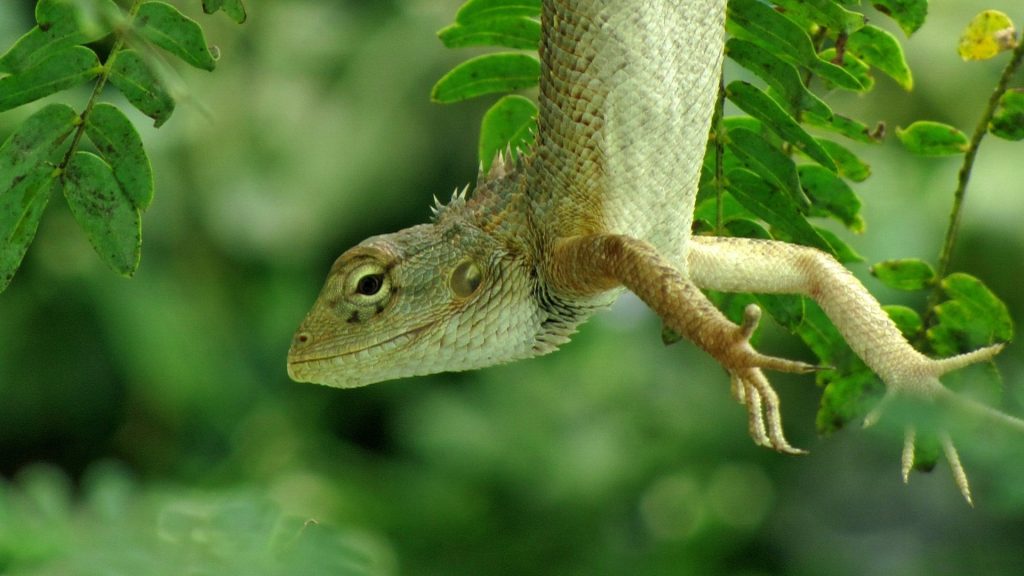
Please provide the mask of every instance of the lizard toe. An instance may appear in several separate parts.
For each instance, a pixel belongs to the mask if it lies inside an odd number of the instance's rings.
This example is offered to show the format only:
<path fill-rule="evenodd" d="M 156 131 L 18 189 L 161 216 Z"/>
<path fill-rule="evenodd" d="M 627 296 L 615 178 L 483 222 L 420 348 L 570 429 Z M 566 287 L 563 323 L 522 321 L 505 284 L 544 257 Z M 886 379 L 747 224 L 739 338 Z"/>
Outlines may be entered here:
<path fill-rule="evenodd" d="M 803 454 L 807 452 L 792 446 L 786 439 L 782 424 L 779 398 L 767 379 L 759 368 L 749 368 L 742 371 L 731 371 L 731 377 L 734 394 L 747 409 L 749 432 L 755 444 L 771 448 L 779 452 L 791 454 Z"/>

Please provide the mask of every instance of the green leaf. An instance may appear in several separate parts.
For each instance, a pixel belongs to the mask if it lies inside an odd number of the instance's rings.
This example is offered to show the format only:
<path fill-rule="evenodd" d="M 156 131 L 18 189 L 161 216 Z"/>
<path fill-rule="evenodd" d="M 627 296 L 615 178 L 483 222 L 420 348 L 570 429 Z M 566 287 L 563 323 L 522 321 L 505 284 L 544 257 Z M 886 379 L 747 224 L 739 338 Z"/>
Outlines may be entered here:
<path fill-rule="evenodd" d="M 918 337 L 923 329 L 923 321 L 920 315 L 914 310 L 908 307 L 899 305 L 887 305 L 882 308 L 894 322 L 902 333 L 905 339 L 912 341 Z"/>
<path fill-rule="evenodd" d="M 977 278 L 963 273 L 953 273 L 942 280 L 941 287 L 947 299 L 934 308 L 936 324 L 927 330 L 927 336 L 933 350 L 940 356 L 949 356 L 974 350 L 991 344 L 1010 341 L 1013 337 L 1013 323 L 1006 305 Z"/>
<path fill-rule="evenodd" d="M 0 72 L 19 73 L 33 66 L 54 53 L 68 47 L 95 41 L 109 34 L 113 27 L 114 19 L 102 14 L 89 25 L 84 25 L 80 7 L 72 2 L 57 0 L 41 0 L 36 6 L 36 17 L 39 24 L 21 37 L 0 59 Z M 109 12 L 111 8 L 102 4 L 98 7 Z M 114 14 L 118 13 L 118 9 L 114 6 Z"/>
<path fill-rule="evenodd" d="M 847 52 L 852 53 L 871 66 L 883 72 L 891 77 L 903 88 L 908 91 L 912 89 L 913 83 L 912 75 L 899 42 L 893 35 L 882 29 L 872 25 L 867 25 L 848 36 L 846 47 Z"/>
<path fill-rule="evenodd" d="M 928 4 L 927 0 L 872 0 L 871 3 L 876 9 L 892 18 L 908 37 L 920 28 L 924 23 L 927 13 Z"/>
<path fill-rule="evenodd" d="M 813 22 L 823 25 L 831 30 L 848 33 L 861 28 L 864 24 L 864 15 L 847 10 L 832 0 L 774 0 L 773 3 L 784 9 L 785 15 L 803 14 Z"/>
<path fill-rule="evenodd" d="M 968 139 L 966 135 L 954 127 L 942 123 L 931 121 L 918 121 L 913 123 L 905 129 L 897 128 L 896 132 L 897 136 L 906 148 L 912 153 L 925 156 L 935 156 L 952 155 L 964 153 L 969 147 Z"/>
<path fill-rule="evenodd" d="M 761 90 L 749 83 L 737 80 L 730 83 L 726 88 L 726 96 L 740 108 L 761 122 L 780 137 L 790 143 L 829 170 L 836 171 L 837 167 L 822 146 L 812 137 L 772 99 Z"/>
<path fill-rule="evenodd" d="M 29 67 L 33 64 L 44 58 L 55 50 L 78 44 L 77 28 L 63 29 L 58 33 L 54 30 L 45 33 L 40 27 L 35 26 L 16 41 L 0 58 L 0 72 L 15 74 Z"/>
<path fill-rule="evenodd" d="M 525 54 L 508 52 L 484 55 L 465 61 L 443 76 L 433 87 L 431 97 L 433 101 L 443 103 L 455 102 L 490 93 L 512 91 L 535 85 L 539 82 L 540 64 L 536 57 Z"/>
<path fill-rule="evenodd" d="M 776 189 L 768 182 L 755 173 L 742 168 L 730 170 L 726 178 L 727 190 L 748 209 L 775 229 L 779 229 L 796 242 L 821 249 L 831 253 L 831 246 L 814 230 L 801 213 L 798 204 L 788 195 Z"/>
<path fill-rule="evenodd" d="M 40 28 L 47 30 L 54 26 L 58 27 L 65 26 L 78 28 L 91 33 L 88 37 L 91 41 L 100 38 L 110 32 L 111 27 L 101 32 L 92 29 L 92 26 L 101 25 L 99 20 L 108 19 L 102 26 L 109 26 L 109 18 L 120 13 L 120 9 L 113 0 L 90 0 L 86 2 L 79 0 L 39 0 L 35 7 L 35 19 Z M 100 13 L 101 18 L 96 18 L 96 12 Z"/>
<path fill-rule="evenodd" d="M 141 250 L 141 225 L 139 212 L 120 188 L 110 166 L 100 158 L 87 152 L 75 152 L 63 176 L 65 196 L 76 220 L 85 232 L 97 254 L 114 270 L 125 276 L 132 276 L 138 267 Z"/>
<path fill-rule="evenodd" d="M 829 243 L 836 258 L 839 262 L 845 264 L 863 262 L 864 258 L 836 234 L 829 229 L 814 226 L 814 229 Z"/>
<path fill-rule="evenodd" d="M 772 235 L 759 223 L 750 219 L 741 217 L 730 219 L 724 223 L 724 227 L 729 236 L 743 238 L 750 238 L 768 240 L 773 239 Z"/>
<path fill-rule="evenodd" d="M 991 133 L 1001 138 L 1013 141 L 1018 141 L 1024 139 L 1024 90 L 1018 89 L 1005 92 L 1001 97 L 997 108 L 989 124 L 988 128 Z"/>
<path fill-rule="evenodd" d="M 833 369 L 819 373 L 818 383 L 824 385 L 838 373 L 852 373 L 868 369 L 861 359 L 852 351 L 843 337 L 821 309 L 813 300 L 805 299 L 803 321 L 793 330 L 818 358 L 821 364 Z"/>
<path fill-rule="evenodd" d="M 60 145 L 74 129 L 79 116 L 69 107 L 62 104 L 50 104 L 28 117 L 0 148 L 0 293 L 4 290 L 13 277 L 34 237 L 40 218 L 49 198 L 55 171 L 51 161 L 60 151 Z"/>
<path fill-rule="evenodd" d="M 750 168 L 780 189 L 790 195 L 801 211 L 805 211 L 810 206 L 810 202 L 801 190 L 795 164 L 793 160 L 759 134 L 743 127 L 726 132 L 726 143 L 730 150 Z"/>
<path fill-rule="evenodd" d="M 438 32 L 438 36 L 444 45 L 449 48 L 453 48 L 473 46 L 498 46 L 521 49 L 537 50 L 540 39 L 540 25 L 538 21 L 527 18 L 520 17 L 516 18 L 498 18 L 491 20 L 484 20 L 474 21 L 469 24 L 463 24 L 455 23 L 444 28 Z"/>
<path fill-rule="evenodd" d="M 936 274 L 931 265 L 921 259 L 908 258 L 904 259 L 896 259 L 880 262 L 871 267 L 870 272 L 884 284 L 894 289 L 905 291 L 918 291 L 932 286 L 936 280 Z"/>
<path fill-rule="evenodd" d="M 766 138 L 775 137 L 772 133 L 764 128 L 763 123 L 752 117 L 745 115 L 738 115 L 734 116 L 727 116 L 722 119 L 722 123 L 725 129 L 725 134 L 738 129 L 744 129 L 758 134 Z"/>
<path fill-rule="evenodd" d="M 726 43 L 725 53 L 734 61 L 755 74 L 767 83 L 781 95 L 788 107 L 790 112 L 794 113 L 798 110 L 807 110 L 824 117 L 832 116 L 832 112 L 827 104 L 806 88 L 794 65 L 784 61 L 753 43 L 739 38 L 732 38 Z"/>
<path fill-rule="evenodd" d="M 936 434 L 930 431 L 919 431 L 915 436 L 913 463 L 913 469 L 920 472 L 931 472 L 935 468 L 942 453 L 941 444 Z"/>
<path fill-rule="evenodd" d="M 964 61 L 990 59 L 1002 52 L 1013 49 L 1017 44 L 1016 33 L 1013 22 L 1005 13 L 995 10 L 985 10 L 974 17 L 962 33 L 958 47 L 958 53 Z"/>
<path fill-rule="evenodd" d="M 151 1 L 140 4 L 134 22 L 139 34 L 156 45 L 195 67 L 210 71 L 215 68 L 215 59 L 210 51 L 201 27 L 193 20 L 184 15 L 172 6 L 163 2 Z"/>
<path fill-rule="evenodd" d="M 541 11 L 541 0 L 469 0 L 459 9 L 456 15 L 456 22 L 460 24 L 468 24 L 478 21 L 498 18 L 521 17 L 538 18 Z"/>
<path fill-rule="evenodd" d="M 805 298 L 795 295 L 769 294 L 761 294 L 756 296 L 757 303 L 781 326 L 792 331 L 804 321 L 804 314 Z"/>
<path fill-rule="evenodd" d="M 5 111 L 71 87 L 97 76 L 102 71 L 97 56 L 93 51 L 82 46 L 73 46 L 52 54 L 47 58 L 21 73 L 0 78 L 0 112 Z"/>
<path fill-rule="evenodd" d="M 730 0 L 728 4 L 728 26 L 738 26 L 749 33 L 747 39 L 759 44 L 763 48 L 792 63 L 804 67 L 837 86 L 848 90 L 859 91 L 865 90 L 859 81 L 841 68 L 819 58 L 807 33 L 804 29 L 759 0 Z"/>
<path fill-rule="evenodd" d="M 841 145 L 828 139 L 818 138 L 818 141 L 837 165 L 839 175 L 854 182 L 862 182 L 870 176 L 870 166 L 864 162 L 848 149 Z"/>
<path fill-rule="evenodd" d="M 137 210 L 144 211 L 153 199 L 153 176 L 151 166 L 140 137 L 129 119 L 115 106 L 104 103 L 96 104 L 89 116 L 85 131 L 105 160 L 112 168 L 115 178 L 123 191 Z"/>
<path fill-rule="evenodd" d="M 223 0 L 223 6 L 221 9 L 234 21 L 239 24 L 244 23 L 247 19 L 247 13 L 242 0 Z"/>
<path fill-rule="evenodd" d="M 858 121 L 839 114 L 833 114 L 831 118 L 824 118 L 808 112 L 804 117 L 804 122 L 810 125 L 837 133 L 855 141 L 872 144 L 880 142 L 884 137 L 885 125 L 880 123 L 873 129 Z"/>
<path fill-rule="evenodd" d="M 817 431 L 822 434 L 829 434 L 842 428 L 846 423 L 863 417 L 885 388 L 877 377 L 850 348 L 843 337 L 817 304 L 809 299 L 804 299 L 804 317 L 794 331 L 817 356 L 820 364 L 830 368 L 817 372 L 816 383 L 824 388 L 816 420 Z"/>
<path fill-rule="evenodd" d="M 864 222 L 860 215 L 861 202 L 853 191 L 839 176 L 817 165 L 803 165 L 798 167 L 800 183 L 804 191 L 812 201 L 811 215 L 833 217 L 841 222 L 853 232 L 862 232 L 864 228 Z"/>
<path fill-rule="evenodd" d="M 873 89 L 875 81 L 872 75 L 870 66 L 853 54 L 848 52 L 845 53 L 841 62 L 836 63 L 837 51 L 833 46 L 824 50 L 820 53 L 820 57 L 834 63 L 842 68 L 858 80 L 863 87 L 865 92 Z M 830 88 L 832 85 L 826 82 Z"/>
<path fill-rule="evenodd" d="M 204 13 L 212 14 L 222 9 L 232 20 L 239 24 L 245 23 L 247 16 L 242 0 L 202 0 Z"/>
<path fill-rule="evenodd" d="M 144 114 L 153 119 L 155 127 L 160 127 L 171 115 L 175 106 L 174 100 L 166 90 L 158 77 L 149 67 L 141 56 L 135 50 L 124 50 L 116 54 L 108 79 L 125 97 L 129 102 Z"/>
<path fill-rule="evenodd" d="M 721 196 L 723 220 L 727 222 L 737 218 L 756 218 L 755 214 L 743 206 L 737 198 L 727 192 Z M 715 223 L 718 211 L 718 199 L 714 197 L 709 197 L 698 204 L 694 213 L 694 217 L 695 221 L 702 220 L 709 223 Z"/>
<path fill-rule="evenodd" d="M 816 416 L 816 428 L 819 434 L 826 435 L 836 432 L 848 423 L 863 418 L 867 414 L 875 399 L 880 396 L 881 382 L 867 367 L 850 373 L 838 373 L 834 371 L 827 371 L 820 379 L 825 388 L 823 392 L 818 412 Z"/>
<path fill-rule="evenodd" d="M 538 109 L 530 99 L 516 95 L 507 95 L 494 104 L 484 115 L 482 122 L 478 150 L 480 160 L 485 171 L 489 168 L 496 154 L 510 147 L 513 151 L 526 149 L 533 144 Z"/>

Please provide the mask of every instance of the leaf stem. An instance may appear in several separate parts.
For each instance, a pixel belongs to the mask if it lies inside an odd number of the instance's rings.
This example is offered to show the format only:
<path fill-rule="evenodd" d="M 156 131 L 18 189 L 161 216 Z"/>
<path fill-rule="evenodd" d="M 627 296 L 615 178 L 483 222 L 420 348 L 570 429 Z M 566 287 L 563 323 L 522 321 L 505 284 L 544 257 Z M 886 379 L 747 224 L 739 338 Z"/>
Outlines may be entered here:
<path fill-rule="evenodd" d="M 80 116 L 81 121 L 74 134 L 70 145 L 57 169 L 63 174 L 73 157 L 84 134 L 92 111 L 106 85 L 113 64 L 117 55 L 124 45 L 124 34 L 118 31 L 116 39 L 102 67 L 101 72 L 87 104 Z M 128 12 L 128 22 L 132 20 L 143 0 L 133 0 Z"/>
<path fill-rule="evenodd" d="M 938 262 L 937 277 L 940 281 L 948 273 L 960 225 L 966 191 L 978 150 L 1002 96 L 1006 92 L 1010 80 L 1020 67 L 1024 56 L 1024 41 L 1020 41 L 1011 54 L 1011 58 L 1003 70 L 998 82 L 989 98 L 987 106 L 971 137 L 960 169 L 948 226 Z M 940 284 L 936 283 L 929 297 L 925 321 L 929 320 L 936 305 L 941 297 Z"/>

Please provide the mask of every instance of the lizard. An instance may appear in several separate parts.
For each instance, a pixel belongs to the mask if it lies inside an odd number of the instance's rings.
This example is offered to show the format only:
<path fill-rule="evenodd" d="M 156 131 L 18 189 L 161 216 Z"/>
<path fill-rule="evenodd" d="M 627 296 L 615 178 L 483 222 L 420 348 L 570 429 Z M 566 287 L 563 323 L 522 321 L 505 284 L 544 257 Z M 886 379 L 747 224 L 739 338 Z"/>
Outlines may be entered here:
<path fill-rule="evenodd" d="M 932 359 L 914 349 L 866 288 L 830 255 L 815 248 L 778 241 L 696 235 L 691 232 L 699 176 L 718 91 L 723 57 L 726 0 L 543 0 L 541 14 L 539 109 L 535 145 L 527 153 L 498 155 L 489 170 L 480 172 L 474 191 L 457 191 L 446 206 L 435 200 L 432 222 L 369 238 L 343 253 L 332 265 L 323 288 L 292 340 L 287 366 L 291 379 L 347 388 L 408 376 L 474 369 L 550 353 L 565 343 L 584 320 L 612 303 L 626 289 L 636 294 L 674 331 L 712 355 L 729 373 L 733 394 L 746 409 L 753 442 L 785 453 L 802 453 L 784 438 L 778 396 L 763 372 L 767 370 L 802 373 L 817 369 L 811 364 L 760 354 L 749 342 L 762 314 L 755 304 L 748 306 L 739 325 L 728 320 L 701 290 L 807 295 L 818 303 L 851 347 L 886 385 L 886 398 L 904 394 L 925 401 L 953 401 L 1024 430 L 1024 421 L 954 395 L 938 379 L 947 372 L 993 358 L 1003 346 L 998 344 L 950 358 Z M 941 437 L 958 488 L 970 503 L 969 483 L 950 438 Z M 905 481 L 913 462 L 913 439 L 908 435 L 902 463 Z"/>

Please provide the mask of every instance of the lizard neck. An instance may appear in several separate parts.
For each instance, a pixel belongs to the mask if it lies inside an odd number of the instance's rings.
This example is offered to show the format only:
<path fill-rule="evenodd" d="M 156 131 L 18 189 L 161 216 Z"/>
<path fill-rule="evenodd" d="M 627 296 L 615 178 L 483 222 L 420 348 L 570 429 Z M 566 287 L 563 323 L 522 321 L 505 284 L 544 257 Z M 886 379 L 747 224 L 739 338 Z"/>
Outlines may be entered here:
<path fill-rule="evenodd" d="M 451 206 L 439 215 L 438 223 L 442 224 L 449 218 L 458 218 L 483 231 L 500 244 L 504 261 L 502 268 L 508 273 L 527 279 L 527 288 L 536 310 L 534 318 L 536 333 L 533 345 L 525 356 L 532 356 L 552 352 L 567 341 L 580 325 L 596 312 L 609 306 L 623 290 L 615 289 L 585 297 L 564 294 L 552 289 L 545 275 L 548 252 L 544 247 L 548 244 L 547 229 L 538 225 L 527 189 L 527 167 L 534 157 L 525 155 L 521 161 L 496 173 L 482 175 L 470 199 L 456 207 Z"/>

